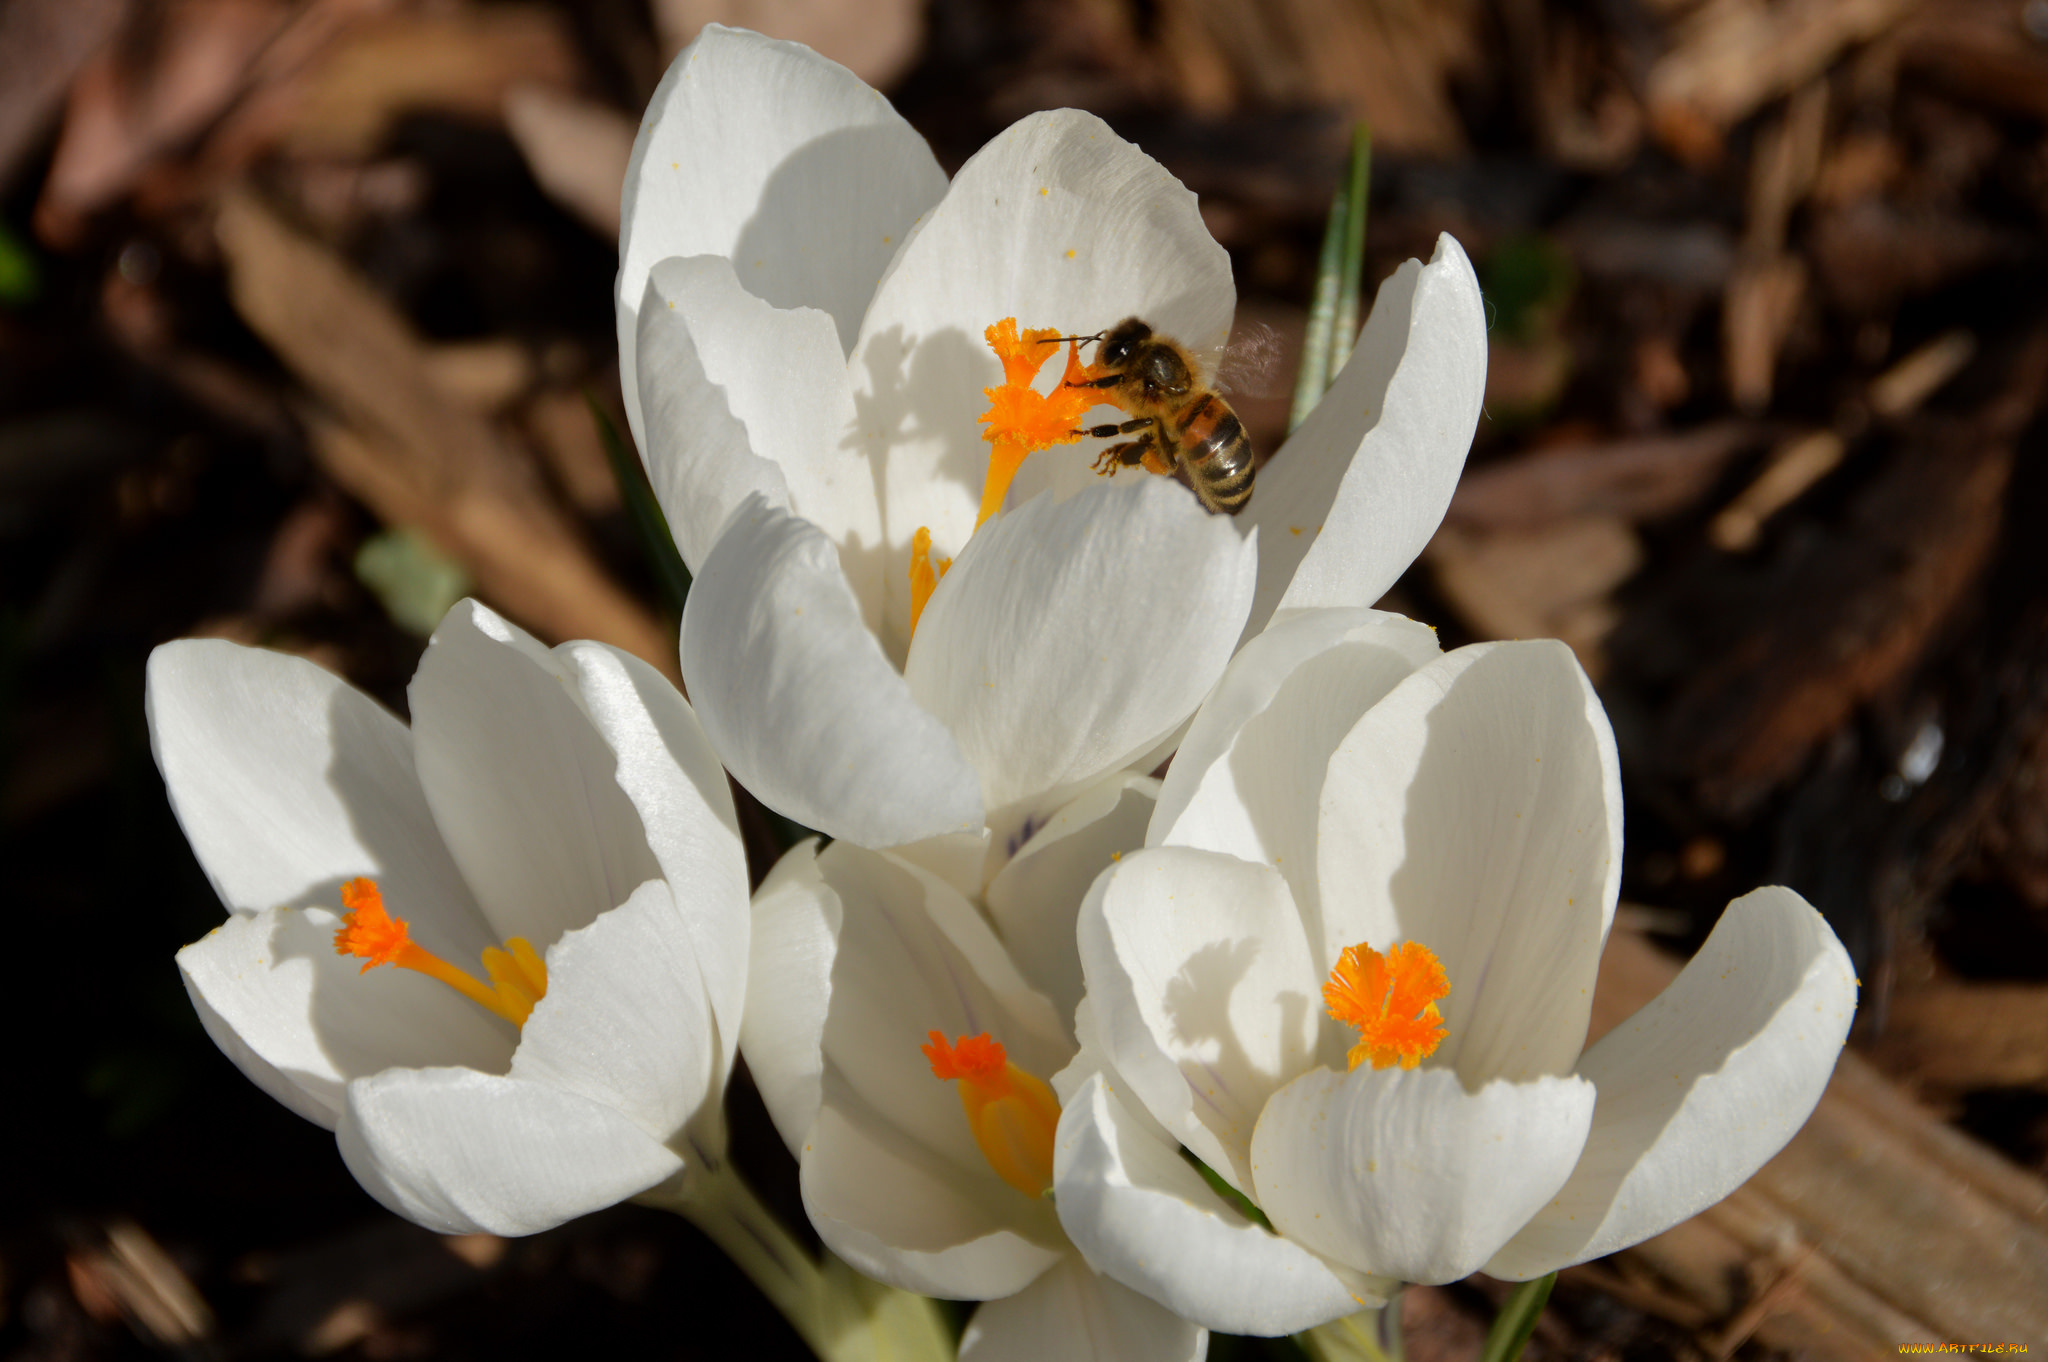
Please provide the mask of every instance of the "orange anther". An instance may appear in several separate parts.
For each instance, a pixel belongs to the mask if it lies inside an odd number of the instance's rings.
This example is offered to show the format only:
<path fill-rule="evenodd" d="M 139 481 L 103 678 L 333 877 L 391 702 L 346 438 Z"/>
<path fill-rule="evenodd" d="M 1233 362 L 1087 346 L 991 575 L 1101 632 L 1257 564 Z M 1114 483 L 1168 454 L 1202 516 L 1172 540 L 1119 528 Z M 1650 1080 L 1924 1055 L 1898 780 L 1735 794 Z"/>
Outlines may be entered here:
<path fill-rule="evenodd" d="M 1369 1060 L 1375 1069 L 1393 1067 L 1413 1068 L 1440 1045 L 1446 1033 L 1436 1002 L 1450 991 L 1446 971 L 1438 958 L 1419 942 L 1402 942 L 1383 955 L 1364 942 L 1345 949 L 1322 992 L 1330 1016 L 1358 1028 L 1361 1037 L 1346 1056 L 1352 1069 Z"/>
<path fill-rule="evenodd" d="M 943 557 L 934 559 L 931 554 L 932 539 L 928 527 L 920 527 L 913 536 L 912 553 L 909 569 L 912 596 L 911 603 L 911 631 L 913 637 L 924 609 L 940 580 L 950 568 L 952 559 Z"/>

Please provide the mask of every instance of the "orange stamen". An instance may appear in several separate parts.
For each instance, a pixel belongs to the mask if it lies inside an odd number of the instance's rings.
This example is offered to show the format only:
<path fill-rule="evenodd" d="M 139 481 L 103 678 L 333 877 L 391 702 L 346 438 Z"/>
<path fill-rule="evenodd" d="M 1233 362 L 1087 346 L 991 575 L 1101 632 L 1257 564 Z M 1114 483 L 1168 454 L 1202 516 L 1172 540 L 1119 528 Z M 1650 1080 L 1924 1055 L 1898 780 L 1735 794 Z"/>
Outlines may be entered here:
<path fill-rule="evenodd" d="M 961 1037 L 950 1046 L 942 1032 L 933 1029 L 923 1050 L 937 1079 L 959 1082 L 959 1093 L 973 1138 L 995 1172 L 1006 1182 L 1027 1196 L 1040 1197 L 1052 1186 L 1054 1140 L 1061 1108 L 1046 1082 L 1008 1062 L 1005 1049 L 987 1033 Z"/>
<path fill-rule="evenodd" d="M 482 953 L 484 967 L 492 982 L 488 985 L 436 956 L 410 939 L 406 921 L 388 915 L 378 886 L 370 878 L 358 877 L 343 884 L 341 895 L 345 912 L 342 925 L 333 936 L 337 954 L 364 958 L 363 973 L 380 964 L 413 970 L 446 984 L 516 1026 L 522 1026 L 547 988 L 546 971 L 542 958 L 524 938 L 509 938 L 506 949 L 491 946 Z"/>
<path fill-rule="evenodd" d="M 913 536 L 912 555 L 909 571 L 911 586 L 911 632 L 913 636 L 922 613 L 938 582 L 950 568 L 953 559 L 944 557 L 934 559 L 931 555 L 931 535 L 928 527 L 920 527 Z"/>
<path fill-rule="evenodd" d="M 1441 962 L 1428 948 L 1415 941 L 1396 944 L 1383 955 L 1364 942 L 1345 949 L 1322 992 L 1330 1016 L 1360 1029 L 1360 1038 L 1347 1055 L 1352 1070 L 1369 1059 L 1375 1070 L 1395 1066 L 1411 1069 L 1437 1048 L 1446 1033 L 1436 1001 L 1449 993 L 1447 974 Z"/>
<path fill-rule="evenodd" d="M 983 334 L 1005 370 L 1003 385 L 983 390 L 991 405 L 979 420 L 987 426 L 982 437 L 991 444 L 990 461 L 977 521 L 977 528 L 998 512 L 1017 471 L 1031 452 L 1074 441 L 1082 435 L 1076 424 L 1089 408 L 1112 400 L 1103 390 L 1072 386 L 1078 381 L 1101 376 L 1105 371 L 1080 363 L 1077 342 L 1070 342 L 1066 370 L 1050 394 L 1040 394 L 1032 386 L 1048 355 L 1047 343 L 1060 334 L 1055 328 L 1033 328 L 1020 333 L 1014 316 L 989 326 Z"/>

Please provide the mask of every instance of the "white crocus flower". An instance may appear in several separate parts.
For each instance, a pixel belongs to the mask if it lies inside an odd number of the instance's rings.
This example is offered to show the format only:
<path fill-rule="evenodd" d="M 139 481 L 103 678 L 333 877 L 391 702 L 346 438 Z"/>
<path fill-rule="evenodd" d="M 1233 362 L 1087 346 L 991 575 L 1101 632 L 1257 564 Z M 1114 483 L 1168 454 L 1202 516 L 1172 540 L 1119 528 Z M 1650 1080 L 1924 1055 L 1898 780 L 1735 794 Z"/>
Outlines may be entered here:
<path fill-rule="evenodd" d="M 1095 1267 L 1213 1329 L 1292 1332 L 1381 1299 L 1401 1282 L 1450 1282 L 1477 1270 L 1522 1280 L 1623 1248 L 1685 1219 L 1733 1191 L 1792 1136 L 1818 1101 L 1852 1020 L 1856 987 L 1847 954 L 1818 914 L 1787 888 L 1762 888 L 1732 903 L 1698 955 L 1665 993 L 1590 1049 L 1584 1045 L 1597 966 L 1616 905 L 1621 851 L 1620 780 L 1606 715 L 1568 649 L 1551 642 L 1480 644 L 1441 656 L 1427 628 L 1368 610 L 1318 610 L 1285 615 L 1241 653 L 1195 722 L 1165 782 L 1144 851 L 1124 858 L 1097 881 L 1081 913 L 1080 947 L 1096 1034 L 1062 1118 L 1055 1188 L 1063 1223 Z M 1224 1202 L 1177 1155 L 1184 1146 L 1264 1212 L 1271 1234 Z"/>
<path fill-rule="evenodd" d="M 832 1252 L 876 1279 L 931 1296 L 982 1301 L 961 1345 L 962 1361 L 1194 1362 L 1206 1352 L 1207 1332 L 1089 1268 L 1062 1231 L 1049 1189 L 1059 1108 L 1047 1081 L 1071 1062 L 1077 1049 L 1063 1011 L 1028 982 L 973 903 L 941 878 L 896 855 L 840 841 L 820 852 L 809 841 L 789 851 L 757 892 L 743 1051 L 776 1125 L 800 1165 L 804 1207 Z M 1018 857 L 1013 867 L 1053 854 L 1040 851 Z M 1088 840 L 1086 828 L 1063 840 Z"/>
<path fill-rule="evenodd" d="M 683 698 L 647 664 L 604 644 L 572 643 L 550 650 L 480 605 L 461 602 L 436 631 L 410 687 L 411 730 L 368 696 L 306 660 L 215 640 L 187 640 L 159 647 L 149 661 L 147 707 L 154 751 L 177 818 L 231 916 L 177 959 L 207 1032 L 252 1080 L 295 1112 L 335 1131 L 343 1157 L 364 1188 L 392 1210 L 439 1232 L 531 1233 L 639 1193 L 723 1154 L 722 1093 L 739 1035 L 748 942 L 747 877 L 725 775 Z M 375 969 L 336 951 L 345 900 L 350 932 L 382 937 L 403 968 Z"/>
<path fill-rule="evenodd" d="M 712 25 L 670 68 L 648 108 L 627 175 L 616 299 L 626 411 L 694 584 L 682 626 L 682 665 L 697 711 L 728 766 L 764 803 L 814 828 L 873 847 L 990 830 L 999 845 L 1098 781 L 1157 761 L 1242 639 L 1282 606 L 1371 603 L 1418 552 L 1444 512 L 1478 416 L 1485 361 L 1484 317 L 1469 262 L 1448 237 L 1428 267 L 1411 261 L 1388 282 L 1352 360 L 1315 414 L 1260 474 L 1249 508 L 1236 519 L 1206 516 L 1185 488 L 1135 472 L 1104 485 L 1079 447 L 1033 453 L 1016 477 L 1011 510 L 975 533 L 990 457 L 978 423 L 1003 372 L 983 335 L 1000 321 L 1085 336 L 1135 314 L 1205 358 L 1224 345 L 1235 305 L 1228 262 L 1182 184 L 1093 116 L 1070 109 L 1031 115 L 1000 134 L 948 181 L 922 140 L 873 89 L 803 47 Z M 910 567 L 921 530 L 953 564 L 915 625 Z"/>

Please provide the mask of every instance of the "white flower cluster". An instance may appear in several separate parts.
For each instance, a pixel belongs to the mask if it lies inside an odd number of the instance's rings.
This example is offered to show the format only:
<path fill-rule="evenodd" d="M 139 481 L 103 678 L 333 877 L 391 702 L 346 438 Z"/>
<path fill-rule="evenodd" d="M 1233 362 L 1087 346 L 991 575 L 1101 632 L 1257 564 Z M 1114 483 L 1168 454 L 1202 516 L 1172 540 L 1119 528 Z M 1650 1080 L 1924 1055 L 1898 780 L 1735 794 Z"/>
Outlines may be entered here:
<path fill-rule="evenodd" d="M 721 1090 L 740 1047 L 801 1172 L 804 1206 L 824 1243 L 867 1275 L 916 1292 L 980 1301 L 962 1356 L 1198 1359 L 1212 1330 L 1285 1334 L 1383 1303 L 1401 1283 L 1533 1277 L 1655 1235 L 1729 1193 L 1787 1141 L 1816 1104 L 1849 1027 L 1856 987 L 1842 946 L 1796 893 L 1764 888 L 1738 901 L 1667 994 L 1588 1050 L 1589 1000 L 1618 894 L 1622 811 L 1614 744 L 1602 707 L 1568 650 L 1542 641 L 1439 650 L 1432 630 L 1373 608 L 1443 516 L 1478 418 L 1487 346 L 1478 284 L 1455 240 L 1395 272 L 1330 394 L 1265 468 L 1241 517 L 1212 516 L 1169 478 L 1096 479 L 1077 448 L 1033 454 L 1000 515 L 976 532 L 988 451 L 977 424 L 1004 369 L 981 337 L 1004 318 L 1083 337 L 1136 315 L 1202 356 L 1223 346 L 1235 305 L 1228 263 L 1178 181 L 1087 113 L 1039 113 L 1007 129 L 948 180 L 917 133 L 853 75 L 803 48 L 713 26 L 669 69 L 645 118 L 627 176 L 616 303 L 627 412 L 693 583 L 680 638 L 690 704 L 647 666 L 596 643 L 548 649 L 473 602 L 437 631 L 411 687 L 412 729 L 310 663 L 211 641 L 170 644 L 152 659 L 148 717 L 172 804 L 231 917 L 178 958 L 194 1003 L 222 1050 L 278 1100 L 330 1128 L 360 1182 L 393 1210 L 437 1229 L 527 1233 L 649 1189 L 722 1152 Z M 834 839 L 793 848 L 750 898 L 725 770 L 768 806 Z M 540 964 L 449 987 L 446 962 L 516 957 L 515 937 Z M 911 586 L 922 533 L 954 562 L 924 600 Z"/>

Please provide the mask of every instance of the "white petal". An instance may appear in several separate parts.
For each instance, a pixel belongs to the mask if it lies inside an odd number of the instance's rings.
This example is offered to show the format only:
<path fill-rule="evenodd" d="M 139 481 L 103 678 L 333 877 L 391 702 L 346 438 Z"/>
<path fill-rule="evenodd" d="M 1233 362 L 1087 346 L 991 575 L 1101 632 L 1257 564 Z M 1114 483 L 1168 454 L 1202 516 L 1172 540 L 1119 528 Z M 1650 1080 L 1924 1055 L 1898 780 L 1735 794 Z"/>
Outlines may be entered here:
<path fill-rule="evenodd" d="M 802 1161 L 800 1178 L 806 1210 L 825 1245 L 856 1269 L 880 1281 L 911 1291 L 954 1299 L 989 1299 L 1017 1292 L 1071 1251 L 1063 1242 L 1050 1208 L 997 1181 L 994 1186 L 1021 1210 L 970 1187 L 958 1166 L 934 1157 L 868 1110 L 838 1105 L 829 1089 Z M 965 1125 L 956 1100 L 953 1114 Z"/>
<path fill-rule="evenodd" d="M 563 932 L 586 925 L 661 872 L 637 810 L 616 779 L 618 761 L 577 700 L 574 679 L 560 659 L 522 630 L 472 600 L 453 608 L 434 633 L 409 689 L 420 781 L 443 837 L 499 937 L 524 937 L 543 953 Z M 421 911 L 385 887 L 386 902 L 396 916 Z"/>
<path fill-rule="evenodd" d="M 1043 826 L 1029 829 L 1021 848 L 990 882 L 985 896 L 989 915 L 1022 973 L 1050 999 L 1061 1017 L 1071 1016 L 1083 993 L 1083 981 L 1076 937 L 1077 913 L 1091 883 L 1117 857 L 1140 849 L 1159 782 L 1130 772 L 1120 772 L 1090 787 L 1051 816 Z"/>
<path fill-rule="evenodd" d="M 935 877 L 887 857 L 841 841 L 819 855 L 819 869 L 842 903 L 842 920 L 831 972 L 831 1004 L 822 1035 L 828 1075 L 838 1074 L 852 1094 L 933 1154 L 947 1158 L 1012 1198 L 1019 1195 L 996 1179 L 967 1128 L 955 1087 L 934 1077 L 921 1049 L 932 1029 L 949 1039 L 986 1032 L 1006 1048 L 1011 1063 L 1046 1080 L 1066 1065 L 1075 1050 L 1063 1019 L 1021 976 L 973 905 Z"/>
<path fill-rule="evenodd" d="M 818 856 L 818 867 L 840 902 L 839 926 L 821 1042 L 825 1059 L 820 1112 L 800 1152 L 807 1209 L 827 1243 L 861 1271 L 909 1289 L 965 1299 L 1010 1294 L 1044 1269 L 1061 1237 L 1050 1205 L 1013 1189 L 996 1175 L 972 1138 L 954 1085 L 935 1078 L 921 1049 L 931 1030 L 951 1039 L 986 1032 L 1005 1047 L 1010 1063 L 1046 1079 L 1072 1055 L 1072 1044 L 1050 1006 L 1019 976 L 972 905 L 936 877 L 883 855 L 840 841 Z"/>
<path fill-rule="evenodd" d="M 1195 1362 L 1207 1356 L 1207 1331 L 1182 1319 L 1146 1298 L 1095 1273 L 1079 1256 L 1070 1254 L 1018 1294 L 983 1304 L 970 1321 L 959 1348 L 961 1362 Z"/>
<path fill-rule="evenodd" d="M 1484 1263 L 1564 1184 L 1585 1143 L 1596 1094 L 1584 1079 L 1544 1077 L 1528 1083 L 1497 1081 L 1468 1093 L 1450 1070 L 1359 1069 L 1343 1074 L 1319 1067 L 1277 1092 L 1260 1119 L 1253 1143 L 1258 1201 L 1279 1232 L 1334 1261 L 1404 1281 L 1439 1284 L 1462 1279 Z"/>
<path fill-rule="evenodd" d="M 1698 954 L 1666 991 L 1585 1053 L 1578 1068 L 1599 1093 L 1591 1133 L 1577 1168 L 1562 1190 L 1486 1268 L 1492 1274 L 1525 1279 L 1633 1245 L 1701 1211 L 1737 1188 L 1791 1139 L 1818 1103 L 1853 1018 L 1857 984 L 1847 954 L 1819 914 L 1789 889 L 1768 886 L 1732 902 Z"/>
<path fill-rule="evenodd" d="M 831 995 L 831 974 L 842 917 L 841 901 L 817 867 L 817 840 L 809 838 L 784 854 L 754 894 L 747 1009 L 741 1043 L 752 1076 L 775 1125 L 792 1154 L 798 1157 L 818 1115 L 824 1064 L 822 1036 Z"/>
<path fill-rule="evenodd" d="M 411 971 L 379 967 L 364 974 L 360 960 L 336 954 L 333 941 L 340 918 L 324 909 L 275 908 L 235 916 L 177 954 L 179 969 L 202 1023 L 229 1058 L 264 1090 L 299 1114 L 331 1129 L 340 1117 L 346 1083 L 396 1065 L 458 1064 L 503 1073 L 516 1039 L 511 1027 L 441 983 Z"/>
<path fill-rule="evenodd" d="M 1311 940 L 1322 938 L 1317 860 L 1320 801 L 1329 759 L 1359 719 L 1394 687 L 1439 654 L 1431 630 L 1400 617 L 1370 613 L 1370 621 L 1331 636 L 1323 649 L 1299 660 L 1273 690 L 1266 708 L 1248 717 L 1232 738 L 1227 755 L 1207 768 L 1164 843 L 1195 846 L 1273 865 L 1283 873 Z M 1251 669 L 1265 671 L 1265 655 L 1254 652 L 1263 635 L 1243 651 L 1254 654 Z M 1297 640 L 1288 638 L 1274 651 L 1289 652 Z M 1352 613 L 1320 610 L 1315 615 Z"/>
<path fill-rule="evenodd" d="M 1447 509 L 1480 416 L 1488 352 L 1484 306 L 1470 263 L 1456 241 L 1445 233 L 1429 266 L 1410 260 L 1383 284 L 1353 355 L 1308 419 L 1258 475 L 1255 493 L 1241 518 L 1262 529 L 1259 593 L 1247 628 L 1256 633 L 1277 608 L 1372 605 L 1397 579 L 1428 542 Z"/>
<path fill-rule="evenodd" d="M 1082 785 L 1143 755 L 1193 711 L 1228 663 L 1256 575 L 1256 546 L 1240 541 L 1227 518 L 1209 515 L 1177 485 L 1151 477 L 1059 502 L 1043 496 L 987 524 L 932 594 L 904 670 L 913 697 L 945 723 L 980 776 L 984 803 L 990 811 Z"/>
<path fill-rule="evenodd" d="M 743 290 L 724 256 L 661 261 L 651 272 L 639 326 L 647 459 L 652 483 L 688 567 L 697 572 L 726 519 L 754 492 L 818 526 L 836 545 L 871 628 L 880 623 L 884 558 L 875 478 L 853 435 L 854 411 L 840 344 L 830 317 L 814 309 L 778 309 Z"/>
<path fill-rule="evenodd" d="M 809 352 L 819 320 L 829 329 L 831 320 L 814 310 L 779 310 L 741 290 L 725 256 L 693 256 L 662 260 L 650 270 L 639 311 L 636 358 L 642 409 L 640 443 L 651 486 L 685 566 L 697 573 L 725 521 L 749 495 L 759 493 L 769 504 L 787 510 L 790 499 L 781 462 L 757 448 L 747 420 L 774 395 L 775 378 L 796 376 L 763 371 L 756 352 L 778 342 Z M 820 406 L 806 393 L 800 415 L 814 415 Z"/>
<path fill-rule="evenodd" d="M 1613 738 L 1600 703 L 1569 650 L 1557 642 L 1476 644 L 1453 652 L 1402 683 L 1356 725 L 1329 764 L 1319 826 L 1323 924 L 1317 967 L 1327 971 L 1343 948 L 1364 941 L 1383 951 L 1395 941 L 1416 940 L 1438 955 L 1451 989 L 1440 1004 L 1448 1036 L 1430 1062 L 1454 1067 L 1467 1084 L 1569 1072 L 1583 1046 L 1598 960 L 1619 891 L 1622 805 Z"/>
<path fill-rule="evenodd" d="M 625 176 L 616 300 L 624 395 L 634 434 L 641 437 L 641 404 L 636 393 L 636 317 L 650 269 L 668 257 L 714 254 L 732 258 L 747 289 L 778 307 L 816 307 L 834 317 L 844 350 L 850 349 L 880 273 L 899 248 L 908 228 L 945 193 L 946 179 L 923 140 L 882 97 L 842 67 L 796 44 L 708 24 L 698 39 L 675 59 L 649 103 Z"/>
<path fill-rule="evenodd" d="M 749 879 L 728 778 L 689 705 L 671 683 L 646 662 L 609 645 L 578 640 L 555 650 L 594 728 L 617 757 L 616 781 L 640 815 L 650 849 L 671 892 L 679 923 L 690 939 L 689 954 L 702 979 L 716 1020 L 720 1077 L 729 1071 L 738 1042 L 745 997 L 749 922 L 747 905 Z"/>
<path fill-rule="evenodd" d="M 1125 857 L 1096 881 L 1081 912 L 1079 939 L 1090 1004 L 1109 1061 L 1156 1120 L 1232 1184 L 1249 1193 L 1252 1130 L 1268 1097 L 1312 1062 L 1320 1016 L 1319 978 L 1284 880 L 1270 867 L 1193 849 L 1164 847 Z"/>
<path fill-rule="evenodd" d="M 930 872 L 970 899 L 978 899 L 993 872 L 990 863 L 995 857 L 989 828 L 985 826 L 973 832 L 948 834 L 890 848 L 891 856 Z"/>
<path fill-rule="evenodd" d="M 367 1192 L 393 1211 L 438 1233 L 533 1234 L 642 1192 L 682 1169 L 682 1159 L 609 1106 L 543 1085 L 459 1069 L 397 1069 L 352 1083 L 336 1140 L 346 1164 Z"/>
<path fill-rule="evenodd" d="M 667 884 L 651 880 L 587 927 L 565 935 L 547 952 L 548 990 L 527 1020 L 508 1076 L 574 1094 L 620 1111 L 655 1141 L 671 1142 L 706 1103 L 720 1100 L 724 1075 L 712 1013 L 690 944 Z"/>
<path fill-rule="evenodd" d="M 940 721 L 921 708 L 864 625 L 831 543 L 815 527 L 753 500 L 736 515 L 693 583 L 682 623 L 682 666 L 699 719 L 728 768 L 761 802 L 806 826 L 865 845 L 887 846 L 981 828 L 983 818 L 977 777 Z"/>
<path fill-rule="evenodd" d="M 1240 648 L 1212 694 L 1206 698 L 1174 754 L 1163 784 L 1148 837 L 1148 845 L 1179 844 L 1226 848 L 1173 835 L 1173 829 L 1217 762 L 1229 753 L 1246 721 L 1269 708 L 1282 684 L 1305 661 L 1341 643 L 1367 641 L 1395 657 L 1410 659 L 1409 672 L 1440 655 L 1434 630 L 1399 615 L 1374 610 L 1341 608 L 1288 612 Z"/>
<path fill-rule="evenodd" d="M 146 707 L 153 750 L 174 811 L 202 867 L 226 906 L 242 913 L 279 905 L 339 907 L 339 886 L 357 875 L 371 876 L 399 900 L 419 905 L 408 917 L 423 945 L 450 958 L 472 958 L 493 936 L 434 826 L 414 771 L 413 745 L 404 725 L 362 691 L 302 658 L 211 640 L 182 640 L 156 648 L 149 662 Z"/>
<path fill-rule="evenodd" d="M 1001 368 L 983 338 L 986 327 L 1013 316 L 1022 328 L 1057 327 L 1070 334 L 1091 334 L 1133 314 L 1201 353 L 1220 347 L 1230 329 L 1234 300 L 1228 259 L 1201 223 L 1194 196 L 1161 167 L 1090 114 L 1065 109 L 1030 115 L 1000 134 L 963 166 L 946 197 L 924 222 L 878 286 L 851 363 L 864 440 L 885 481 L 885 541 L 900 558 L 919 526 L 929 527 L 940 552 L 957 555 L 973 529 L 989 455 L 977 421 L 988 405 L 982 389 L 1001 383 Z M 1055 481 L 1067 492 L 1091 480 L 1091 455 L 1072 445 L 1028 459 L 1014 491 L 1017 504 Z M 891 576 L 888 624 L 899 636 L 908 637 L 908 582 Z"/>
<path fill-rule="evenodd" d="M 1383 1302 L 1395 1283 L 1347 1272 L 1247 1219 L 1213 1192 L 1168 1135 L 1118 1094 L 1113 1073 L 1090 1076 L 1063 1108 L 1056 1158 L 1056 1194 L 1063 1227 L 1097 1270 L 1160 1302 L 1177 1315 L 1224 1332 L 1270 1336 L 1291 1333 Z"/>

